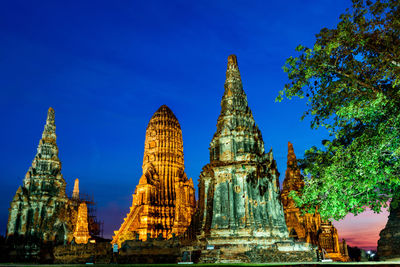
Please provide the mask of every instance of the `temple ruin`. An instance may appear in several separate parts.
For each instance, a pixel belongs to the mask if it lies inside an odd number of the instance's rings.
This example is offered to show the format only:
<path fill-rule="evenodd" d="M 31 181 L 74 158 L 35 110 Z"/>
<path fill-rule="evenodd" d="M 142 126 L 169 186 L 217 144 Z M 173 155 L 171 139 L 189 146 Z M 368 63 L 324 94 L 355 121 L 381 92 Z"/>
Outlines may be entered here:
<path fill-rule="evenodd" d="M 73 234 L 75 243 L 80 244 L 84 244 L 88 243 L 90 237 L 89 233 L 88 224 L 88 217 L 87 206 L 85 202 L 82 202 L 79 206 L 77 220 L 74 233 Z"/>
<path fill-rule="evenodd" d="M 206 262 L 240 262 L 275 261 L 271 258 L 265 258 L 274 255 L 278 258 L 281 251 L 290 251 L 294 255 L 298 252 L 299 259 L 305 260 L 307 252 L 312 251 L 312 247 L 304 243 L 296 243 L 288 237 L 288 233 L 282 206 L 280 200 L 279 175 L 272 151 L 265 153 L 262 135 L 254 120 L 252 113 L 248 105 L 246 94 L 243 89 L 236 56 L 231 54 L 228 59 L 224 94 L 221 103 L 221 112 L 217 122 L 217 130 L 210 144 L 210 163 L 204 166 L 199 178 L 199 198 L 198 211 L 196 219 L 198 231 L 197 239 L 201 240 L 219 252 L 205 251 L 199 260 Z M 249 252 L 257 249 L 273 249 L 269 252 L 255 253 Z"/>
<path fill-rule="evenodd" d="M 171 110 L 166 105 L 162 105 L 154 114 L 150 120 L 146 132 L 145 145 L 142 169 L 143 173 L 133 195 L 132 205 L 119 230 L 115 232 L 112 243 L 116 243 L 120 245 L 126 240 L 146 240 L 149 238 L 171 238 L 173 235 L 178 236 L 185 232 L 190 223 L 192 215 L 195 211 L 195 192 L 192 179 L 188 179 L 184 170 L 184 162 L 182 132 L 179 122 Z"/>
<path fill-rule="evenodd" d="M 326 252 L 328 257 L 336 261 L 349 261 L 346 242 L 339 243 L 337 230 L 330 221 L 322 221 L 319 213 L 303 214 L 289 195 L 292 190 L 300 194 L 306 183 L 298 167 L 293 145 L 288 142 L 287 168 L 281 192 L 279 182 L 279 174 L 272 150 L 266 153 L 261 132 L 256 124 L 243 87 L 236 56 L 230 55 L 228 61 L 220 114 L 217 121 L 217 129 L 209 146 L 210 162 L 204 166 L 199 178 L 199 199 L 196 206 L 195 191 L 192 179 L 188 179 L 185 172 L 182 133 L 180 125 L 174 113 L 164 104 L 150 118 L 146 131 L 142 169 L 142 174 L 132 196 L 132 204 L 118 231 L 115 232 L 111 243 L 119 246 L 120 263 L 177 262 L 189 254 L 194 262 L 204 263 L 287 262 L 316 261 L 317 250 Z M 69 199 L 65 193 L 66 183 L 62 175 L 56 140 L 54 110 L 49 108 L 46 123 L 34 160 L 11 203 L 7 231 L 7 239 L 23 238 L 25 243 L 34 244 L 38 241 L 65 245 L 56 247 L 55 256 L 59 263 L 73 263 L 79 260 L 88 259 L 94 253 L 105 262 L 110 262 L 112 254 L 110 243 L 100 245 L 101 251 L 95 248 L 96 237 L 100 232 L 100 227 L 91 208 L 94 204 L 93 199 L 80 193 L 78 178 Z M 399 209 L 392 209 L 386 229 L 381 232 L 379 253 L 383 256 L 395 253 L 390 244 L 398 244 L 398 239 L 394 235 L 399 216 Z"/>
<path fill-rule="evenodd" d="M 285 218 L 289 233 L 289 236 L 297 240 L 306 242 L 317 246 L 322 253 L 327 253 L 326 257 L 338 261 L 349 261 L 347 246 L 345 242 L 339 242 L 337 230 L 330 221 L 323 221 L 318 211 L 313 214 L 309 213 L 303 214 L 301 210 L 295 204 L 294 200 L 289 195 L 292 190 L 300 194 L 305 185 L 304 178 L 300 172 L 297 162 L 292 143 L 288 142 L 287 167 L 281 193 L 281 198 L 284 210 Z"/>
<path fill-rule="evenodd" d="M 281 193 L 281 198 L 284 210 L 285 218 L 290 237 L 316 245 L 318 245 L 318 233 L 321 222 L 320 214 L 317 212 L 313 214 L 309 213 L 302 215 L 301 211 L 295 204 L 294 200 L 288 195 L 292 191 L 300 192 L 304 186 L 304 180 L 297 165 L 297 162 L 292 143 L 288 142 L 287 167 Z"/>
<path fill-rule="evenodd" d="M 68 204 L 69 200 L 65 192 L 66 184 L 61 173 L 61 163 L 58 157 L 58 148 L 56 143 L 55 122 L 55 113 L 53 109 L 49 108 L 45 126 L 42 136 L 37 149 L 37 153 L 23 181 L 23 185 L 19 187 L 11 203 L 9 211 L 9 217 L 7 227 L 7 236 L 8 240 L 15 239 L 21 239 L 25 242 L 31 242 L 33 246 L 43 242 L 49 242 L 62 243 L 72 240 L 76 215 L 76 211 L 70 208 Z"/>

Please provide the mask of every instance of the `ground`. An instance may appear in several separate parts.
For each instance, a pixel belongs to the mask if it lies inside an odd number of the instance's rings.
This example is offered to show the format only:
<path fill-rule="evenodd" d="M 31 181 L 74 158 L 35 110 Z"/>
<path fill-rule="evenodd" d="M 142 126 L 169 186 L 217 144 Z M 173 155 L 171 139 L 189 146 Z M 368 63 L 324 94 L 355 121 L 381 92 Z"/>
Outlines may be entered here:
<path fill-rule="evenodd" d="M 49 266 L 72 267 L 83 267 L 94 266 L 98 267 L 107 266 L 123 266 L 138 267 L 142 266 L 149 267 L 155 266 L 160 267 L 167 267 L 198 266 L 302 266 L 320 266 L 327 265 L 331 267 L 338 266 L 345 266 L 343 265 L 352 266 L 378 266 L 382 267 L 387 266 L 400 266 L 400 259 L 396 259 L 396 261 L 378 262 L 361 262 L 339 263 L 323 263 L 319 262 L 313 263 L 300 262 L 294 263 L 273 263 L 263 264 L 265 263 L 251 264 L 196 264 L 190 265 L 192 264 L 96 264 L 92 265 L 86 264 L 69 264 L 39 265 L 42 267 Z M 37 264 L 0 264 L 0 266 L 19 266 L 23 267 L 28 266 L 37 266 Z"/>

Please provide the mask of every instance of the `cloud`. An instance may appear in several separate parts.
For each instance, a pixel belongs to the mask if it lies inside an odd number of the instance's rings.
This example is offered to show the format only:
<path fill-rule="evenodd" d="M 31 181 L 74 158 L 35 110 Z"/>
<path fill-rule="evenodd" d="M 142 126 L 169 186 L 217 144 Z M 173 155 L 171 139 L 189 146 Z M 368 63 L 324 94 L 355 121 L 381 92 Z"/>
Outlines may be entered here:
<path fill-rule="evenodd" d="M 363 213 L 356 216 L 351 214 L 347 215 L 343 220 L 333 222 L 336 228 L 338 229 L 339 239 L 345 239 L 348 245 L 352 246 L 356 246 L 368 250 L 376 250 L 380 231 L 385 227 L 389 213 L 386 209 L 378 215 L 372 211 L 368 209 Z"/>

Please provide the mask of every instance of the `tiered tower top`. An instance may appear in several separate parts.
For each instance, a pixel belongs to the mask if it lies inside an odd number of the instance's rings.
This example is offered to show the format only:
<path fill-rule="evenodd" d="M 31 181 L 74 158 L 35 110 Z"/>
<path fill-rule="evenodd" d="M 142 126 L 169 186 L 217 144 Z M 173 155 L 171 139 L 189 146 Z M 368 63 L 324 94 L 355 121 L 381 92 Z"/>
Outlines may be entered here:
<path fill-rule="evenodd" d="M 24 187 L 32 194 L 46 194 L 54 196 L 59 195 L 65 195 L 65 187 L 66 183 L 62 177 L 61 170 L 61 163 L 58 157 L 58 153 L 59 151 L 56 142 L 57 137 L 55 132 L 56 128 L 55 123 L 55 114 L 54 109 L 49 107 L 46 122 L 42 136 L 37 149 L 37 153 L 24 179 Z"/>
<path fill-rule="evenodd" d="M 283 187 L 282 194 L 289 194 L 291 190 L 299 192 L 303 189 L 304 185 L 304 181 L 299 168 L 298 167 L 297 162 L 292 143 L 288 142 L 287 166 L 287 168 L 285 174 L 285 178 L 283 182 Z"/>
<path fill-rule="evenodd" d="M 143 171 L 145 171 L 146 166 L 150 163 L 156 166 L 160 165 L 164 162 L 171 164 L 184 170 L 184 161 L 183 148 L 182 133 L 180 125 L 176 117 L 169 107 L 163 104 L 152 116 L 147 127 L 143 163 Z"/>
<path fill-rule="evenodd" d="M 248 105 L 247 97 L 244 91 L 238 65 L 236 55 L 229 55 L 226 74 L 226 80 L 224 86 L 225 90 L 221 103 L 221 112 L 217 122 L 217 130 L 210 144 L 210 160 L 212 164 L 223 164 L 223 162 L 260 161 L 264 154 L 264 145 L 261 133 L 256 125 L 251 111 Z"/>

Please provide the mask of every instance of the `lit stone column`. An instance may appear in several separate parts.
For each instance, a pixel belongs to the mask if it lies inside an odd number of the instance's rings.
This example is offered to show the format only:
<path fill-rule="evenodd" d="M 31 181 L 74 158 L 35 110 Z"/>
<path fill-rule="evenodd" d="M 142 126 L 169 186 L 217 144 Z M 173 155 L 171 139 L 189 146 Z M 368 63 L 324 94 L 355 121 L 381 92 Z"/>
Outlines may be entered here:
<path fill-rule="evenodd" d="M 164 238 L 170 238 L 173 232 L 178 235 L 184 232 L 190 223 L 192 215 L 195 210 L 195 200 L 185 201 L 183 191 L 187 188 L 194 196 L 194 189 L 192 181 L 188 179 L 184 171 L 183 149 L 182 132 L 178 120 L 171 110 L 164 104 L 154 113 L 147 126 L 142 167 L 143 173 L 135 190 L 131 209 L 121 226 L 119 230 L 114 232 L 113 243 L 118 243 L 119 245 L 135 232 L 139 233 L 139 237 L 142 241 L 147 239 L 147 233 L 152 238 L 158 237 L 158 234 L 162 234 Z M 139 198 L 140 194 L 144 194 L 146 200 L 142 203 Z"/>
<path fill-rule="evenodd" d="M 76 224 L 74 233 L 73 235 L 77 244 L 87 244 L 90 237 L 88 229 L 88 219 L 87 206 L 84 202 L 79 205 L 78 212 L 78 216 Z"/>

